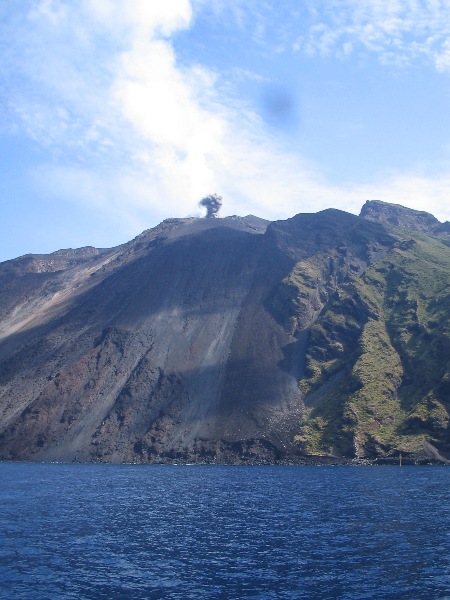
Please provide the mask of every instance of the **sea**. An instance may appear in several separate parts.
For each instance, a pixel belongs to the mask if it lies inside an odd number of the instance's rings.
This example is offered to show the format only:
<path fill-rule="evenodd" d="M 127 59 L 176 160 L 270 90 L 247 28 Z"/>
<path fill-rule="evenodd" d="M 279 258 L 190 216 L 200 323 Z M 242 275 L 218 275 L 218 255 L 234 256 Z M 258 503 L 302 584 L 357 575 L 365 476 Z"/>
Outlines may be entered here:
<path fill-rule="evenodd" d="M 133 465 L 0 463 L 0 598 L 9 600 L 98 599 L 324 599 L 450 599 L 450 468 L 434 466 L 227 466 L 205 465 Z"/>

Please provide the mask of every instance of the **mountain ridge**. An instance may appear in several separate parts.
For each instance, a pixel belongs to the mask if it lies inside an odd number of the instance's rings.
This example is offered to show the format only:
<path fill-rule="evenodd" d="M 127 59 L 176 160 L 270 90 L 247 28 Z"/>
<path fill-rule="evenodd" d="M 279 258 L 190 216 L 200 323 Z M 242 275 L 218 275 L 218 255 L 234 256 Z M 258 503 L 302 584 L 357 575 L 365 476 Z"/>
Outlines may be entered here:
<path fill-rule="evenodd" d="M 6 460 L 54 460 L 114 462 L 170 462 L 279 463 L 397 461 L 400 454 L 409 461 L 447 461 L 450 456 L 448 414 L 450 387 L 448 297 L 450 262 L 446 225 L 426 213 L 369 200 L 358 217 L 333 208 L 270 223 L 253 216 L 218 219 L 169 219 L 115 249 L 64 249 L 48 255 L 27 255 L 0 265 L 0 458 Z M 431 264 L 437 285 L 429 274 Z M 415 374 L 420 364 L 422 380 Z"/>

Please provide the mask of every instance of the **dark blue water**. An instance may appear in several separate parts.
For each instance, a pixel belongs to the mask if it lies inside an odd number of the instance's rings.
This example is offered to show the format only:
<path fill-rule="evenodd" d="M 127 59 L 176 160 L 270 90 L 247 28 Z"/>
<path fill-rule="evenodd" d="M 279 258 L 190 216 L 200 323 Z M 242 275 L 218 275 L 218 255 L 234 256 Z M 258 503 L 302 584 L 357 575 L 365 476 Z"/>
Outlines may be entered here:
<path fill-rule="evenodd" d="M 205 598 L 318 599 L 428 599 L 450 598 L 450 467 L 269 467 L 54 465 L 0 463 L 0 599 L 150 598 L 199 599 Z"/>

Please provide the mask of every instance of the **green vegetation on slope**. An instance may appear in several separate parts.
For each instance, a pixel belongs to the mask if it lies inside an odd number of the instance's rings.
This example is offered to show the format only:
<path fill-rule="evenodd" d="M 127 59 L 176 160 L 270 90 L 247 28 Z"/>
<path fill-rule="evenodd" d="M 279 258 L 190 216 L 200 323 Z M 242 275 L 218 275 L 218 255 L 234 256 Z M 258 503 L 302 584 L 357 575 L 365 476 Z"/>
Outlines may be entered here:
<path fill-rule="evenodd" d="M 310 320 L 306 362 L 300 386 L 305 395 L 305 411 L 297 441 L 306 453 L 313 454 L 332 454 L 373 458 L 419 451 L 427 439 L 444 452 L 450 451 L 450 441 L 448 431 L 450 400 L 450 248 L 437 240 L 420 234 L 395 230 L 396 244 L 385 256 L 371 265 L 360 275 L 352 269 L 335 270 L 331 279 L 327 261 L 319 254 L 309 261 L 308 268 L 299 263 L 284 284 L 299 293 L 284 312 L 292 318 L 286 325 L 300 330 L 309 325 L 296 315 L 305 314 Z M 305 311 L 301 306 L 308 303 L 313 305 Z M 320 303 L 312 304 L 316 297 Z"/>

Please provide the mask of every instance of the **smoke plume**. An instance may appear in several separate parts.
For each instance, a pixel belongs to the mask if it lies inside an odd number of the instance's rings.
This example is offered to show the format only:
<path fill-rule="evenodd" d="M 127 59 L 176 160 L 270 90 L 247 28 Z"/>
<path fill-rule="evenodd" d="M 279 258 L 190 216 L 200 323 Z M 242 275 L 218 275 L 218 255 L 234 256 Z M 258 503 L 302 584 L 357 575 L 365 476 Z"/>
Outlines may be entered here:
<path fill-rule="evenodd" d="M 207 211 L 206 218 L 219 218 L 218 213 L 222 205 L 222 197 L 216 194 L 212 194 L 205 197 L 200 200 L 199 206 L 205 207 Z"/>

